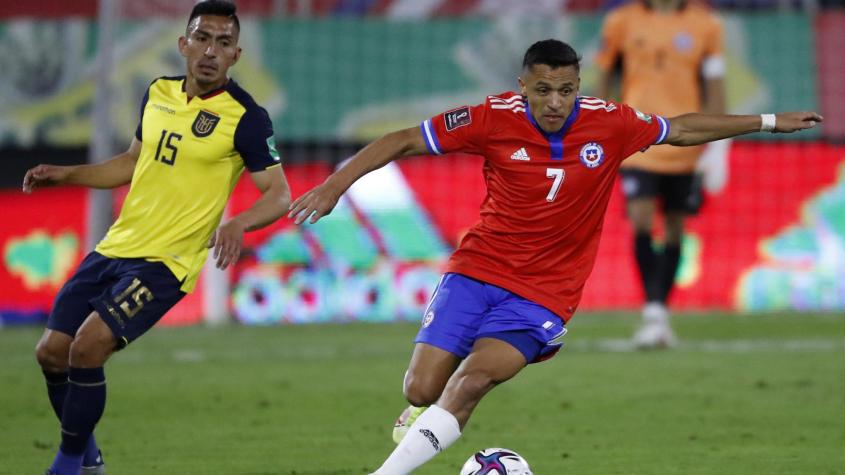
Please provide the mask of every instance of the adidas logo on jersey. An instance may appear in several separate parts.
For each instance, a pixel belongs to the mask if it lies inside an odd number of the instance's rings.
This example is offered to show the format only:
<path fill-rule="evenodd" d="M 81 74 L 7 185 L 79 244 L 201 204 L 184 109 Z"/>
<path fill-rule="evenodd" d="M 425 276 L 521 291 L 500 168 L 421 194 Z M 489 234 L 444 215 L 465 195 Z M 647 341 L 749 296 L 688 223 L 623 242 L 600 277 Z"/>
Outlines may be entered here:
<path fill-rule="evenodd" d="M 513 160 L 528 161 L 530 160 L 530 158 L 526 151 L 524 147 L 518 150 L 509 157 Z"/>

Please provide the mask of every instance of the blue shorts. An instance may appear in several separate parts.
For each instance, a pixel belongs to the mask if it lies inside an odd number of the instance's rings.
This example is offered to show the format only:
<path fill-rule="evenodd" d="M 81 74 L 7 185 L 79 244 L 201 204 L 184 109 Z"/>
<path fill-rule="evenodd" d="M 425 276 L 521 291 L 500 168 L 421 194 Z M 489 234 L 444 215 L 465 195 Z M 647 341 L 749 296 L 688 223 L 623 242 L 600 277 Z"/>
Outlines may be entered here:
<path fill-rule="evenodd" d="M 111 330 L 117 340 L 117 348 L 121 349 L 148 330 L 172 307 L 186 294 L 180 290 L 181 283 L 163 263 L 147 261 L 143 259 L 111 259 L 94 251 L 86 256 L 73 276 L 66 283 L 58 294 L 47 322 L 47 328 L 74 336 L 79 328 L 92 311 L 96 311 Z"/>
<path fill-rule="evenodd" d="M 414 342 L 433 345 L 464 359 L 471 351 L 474 343 L 478 338 L 487 337 L 503 340 L 518 349 L 529 363 L 542 361 L 551 357 L 562 347 L 562 338 L 566 332 L 563 320 L 546 308 L 499 287 L 458 274 L 447 273 L 441 279 L 424 314 L 422 326 Z"/>

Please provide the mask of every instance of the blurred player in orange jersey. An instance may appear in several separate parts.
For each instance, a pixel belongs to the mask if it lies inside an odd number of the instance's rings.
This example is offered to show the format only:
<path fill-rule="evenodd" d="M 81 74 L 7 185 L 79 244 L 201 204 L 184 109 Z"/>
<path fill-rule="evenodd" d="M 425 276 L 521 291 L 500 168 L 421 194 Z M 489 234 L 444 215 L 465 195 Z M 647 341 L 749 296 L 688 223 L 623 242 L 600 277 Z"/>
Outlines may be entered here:
<path fill-rule="evenodd" d="M 705 6 L 683 0 L 643 0 L 630 3 L 613 10 L 605 19 L 602 34 L 602 45 L 595 62 L 601 72 L 596 92 L 598 97 L 608 97 L 615 73 L 621 72 L 621 100 L 640 110 L 670 116 L 696 111 L 718 114 L 724 113 L 725 96 L 723 82 L 725 64 L 722 55 L 722 27 L 719 18 Z M 642 314 L 643 324 L 634 336 L 635 345 L 642 348 L 671 346 L 675 341 L 666 304 L 673 286 L 680 259 L 685 217 L 698 212 L 702 199 L 701 181 L 695 171 L 705 146 L 690 147 L 654 147 L 633 156 L 623 163 L 621 171 L 623 190 L 627 200 L 628 215 L 635 230 L 635 253 L 646 299 Z M 662 250 L 655 250 L 653 243 L 653 221 L 660 202 L 665 220 Z M 708 144 L 708 162 L 723 162 L 728 143 Z"/>

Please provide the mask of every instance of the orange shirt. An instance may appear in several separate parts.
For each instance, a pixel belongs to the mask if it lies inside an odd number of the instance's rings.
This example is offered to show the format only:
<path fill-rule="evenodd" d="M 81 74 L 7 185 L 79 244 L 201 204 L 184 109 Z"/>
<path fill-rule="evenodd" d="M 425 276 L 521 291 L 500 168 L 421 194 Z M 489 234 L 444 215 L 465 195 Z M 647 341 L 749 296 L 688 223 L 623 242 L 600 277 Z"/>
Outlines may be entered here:
<path fill-rule="evenodd" d="M 651 9 L 644 2 L 636 1 L 612 11 L 605 19 L 602 35 L 602 46 L 596 60 L 597 67 L 608 74 L 619 60 L 622 66 L 622 101 L 646 113 L 655 113 L 667 118 L 690 112 L 701 111 L 702 83 L 702 65 L 707 58 L 722 55 L 722 27 L 719 18 L 705 6 L 690 4 L 676 12 L 662 12 Z M 691 173 L 702 150 L 701 146 L 691 147 L 655 146 L 642 153 L 635 154 L 623 163 L 622 167 L 634 167 L 657 173 L 678 174 Z"/>

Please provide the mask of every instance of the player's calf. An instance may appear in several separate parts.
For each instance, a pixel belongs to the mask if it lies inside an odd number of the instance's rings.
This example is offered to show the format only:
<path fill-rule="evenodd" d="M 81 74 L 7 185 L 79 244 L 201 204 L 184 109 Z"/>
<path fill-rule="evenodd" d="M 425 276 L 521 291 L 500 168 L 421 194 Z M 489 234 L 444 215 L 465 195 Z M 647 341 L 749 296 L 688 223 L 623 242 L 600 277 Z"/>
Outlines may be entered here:
<path fill-rule="evenodd" d="M 403 392 L 406 399 L 412 406 L 418 407 L 429 406 L 437 401 L 443 390 L 443 385 L 434 385 L 424 380 L 408 377 L 406 377 Z"/>
<path fill-rule="evenodd" d="M 473 410 L 484 396 L 498 384 L 491 375 L 484 370 L 463 371 L 459 370 L 451 379 L 438 402 L 439 406 L 453 414 L 463 429 Z"/>

